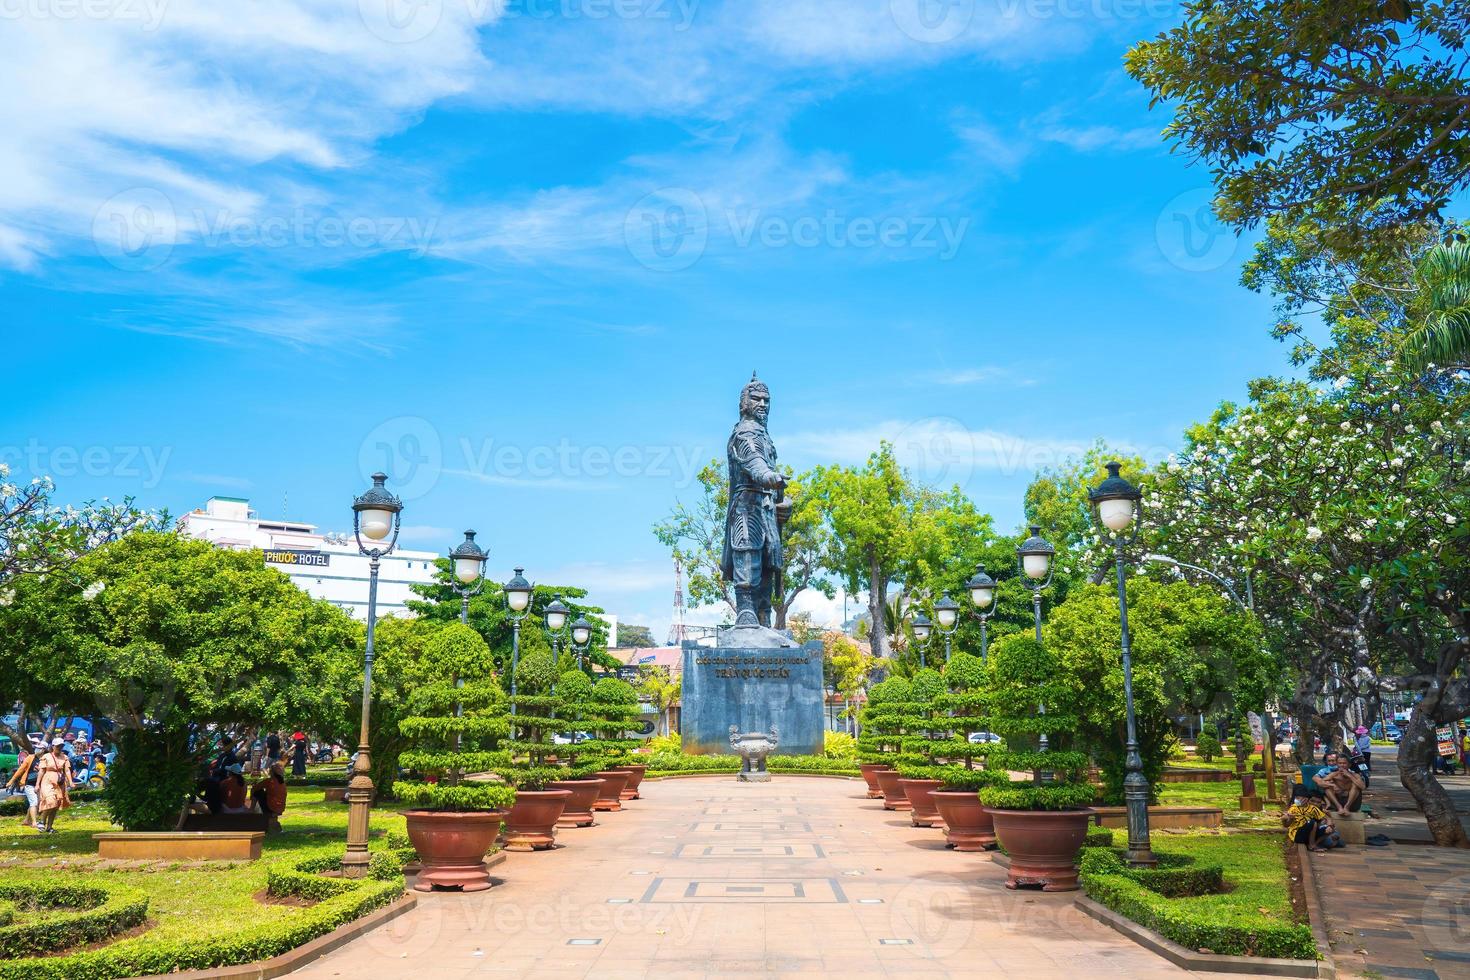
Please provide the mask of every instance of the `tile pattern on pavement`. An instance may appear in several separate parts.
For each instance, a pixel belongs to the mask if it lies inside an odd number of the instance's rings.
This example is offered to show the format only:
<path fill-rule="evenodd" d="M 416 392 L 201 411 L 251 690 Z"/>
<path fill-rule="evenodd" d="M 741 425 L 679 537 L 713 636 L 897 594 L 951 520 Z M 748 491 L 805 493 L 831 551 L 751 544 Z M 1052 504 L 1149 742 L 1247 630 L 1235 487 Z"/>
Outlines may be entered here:
<path fill-rule="evenodd" d="M 499 976 L 638 978 L 843 975 L 844 980 L 867 976 L 1054 978 L 1064 976 L 1152 978 L 1190 975 L 1076 910 L 1071 896 L 1004 890 L 1005 873 L 985 855 L 947 851 L 941 830 L 912 827 L 907 815 L 890 813 L 866 798 L 862 781 L 778 776 L 769 784 L 739 784 L 731 777 L 645 781 L 642 800 L 627 803 L 623 812 L 598 814 L 598 827 L 560 831 L 555 851 L 512 855 L 492 871 L 500 884 L 485 893 L 423 895 L 417 908 L 292 975 L 305 978 L 459 978 Z"/>
<path fill-rule="evenodd" d="M 1341 973 L 1355 977 L 1369 971 L 1383 976 L 1425 980 L 1470 980 L 1470 851 L 1419 845 L 1394 845 L 1386 847 L 1352 847 L 1310 857 L 1320 892 L 1333 959 Z"/>

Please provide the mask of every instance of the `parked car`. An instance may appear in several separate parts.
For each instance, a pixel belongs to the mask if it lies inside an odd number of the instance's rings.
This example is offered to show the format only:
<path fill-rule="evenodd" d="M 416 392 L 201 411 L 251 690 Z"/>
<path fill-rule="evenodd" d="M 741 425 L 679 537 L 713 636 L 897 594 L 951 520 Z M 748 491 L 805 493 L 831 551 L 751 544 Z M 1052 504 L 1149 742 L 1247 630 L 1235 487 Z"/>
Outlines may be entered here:
<path fill-rule="evenodd" d="M 968 741 L 972 744 L 989 744 L 1000 743 L 1003 739 L 998 735 L 991 732 L 974 732 L 969 734 Z"/>
<path fill-rule="evenodd" d="M 1370 730 L 1370 737 L 1376 740 L 1383 740 L 1384 738 L 1396 744 L 1400 743 L 1402 736 L 1402 731 L 1398 726 L 1392 723 L 1388 724 L 1386 737 L 1384 734 L 1384 727 L 1382 723 L 1375 723 Z"/>
<path fill-rule="evenodd" d="M 7 780 L 18 764 L 18 754 L 15 746 L 9 737 L 0 736 L 0 786 Z"/>

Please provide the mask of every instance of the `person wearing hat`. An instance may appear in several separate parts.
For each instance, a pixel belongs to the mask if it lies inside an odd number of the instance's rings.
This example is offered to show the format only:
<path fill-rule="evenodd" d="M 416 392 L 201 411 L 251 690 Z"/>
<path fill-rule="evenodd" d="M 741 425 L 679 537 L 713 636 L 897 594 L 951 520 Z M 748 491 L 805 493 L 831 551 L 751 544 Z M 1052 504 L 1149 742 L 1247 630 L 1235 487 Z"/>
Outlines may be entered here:
<path fill-rule="evenodd" d="M 287 787 L 284 776 L 284 765 L 280 760 L 271 764 L 267 774 L 255 782 L 251 794 L 252 806 L 267 816 L 270 832 L 275 833 L 281 830 L 279 818 L 283 815 L 286 803 Z"/>
<path fill-rule="evenodd" d="M 21 788 L 27 801 L 27 813 L 20 826 L 34 828 L 39 831 L 42 829 L 38 819 L 38 799 L 36 787 L 38 773 L 37 764 L 42 754 L 39 750 L 27 752 L 22 748 L 16 769 L 11 775 L 6 785 L 7 789 Z"/>
<path fill-rule="evenodd" d="M 236 762 L 226 767 L 224 776 L 220 784 L 223 813 L 242 813 L 249 812 L 247 796 L 247 788 L 243 777 L 244 769 L 242 763 Z"/>
<path fill-rule="evenodd" d="M 1368 727 L 1360 725 L 1355 730 L 1354 748 L 1357 753 L 1363 756 L 1365 768 L 1371 773 L 1371 758 L 1372 742 Z"/>
<path fill-rule="evenodd" d="M 40 833 L 54 833 L 54 821 L 58 810 L 71 805 L 70 788 L 74 780 L 70 760 L 64 751 L 65 741 L 60 736 L 52 739 L 50 751 L 44 754 L 37 764 L 37 807 Z"/>

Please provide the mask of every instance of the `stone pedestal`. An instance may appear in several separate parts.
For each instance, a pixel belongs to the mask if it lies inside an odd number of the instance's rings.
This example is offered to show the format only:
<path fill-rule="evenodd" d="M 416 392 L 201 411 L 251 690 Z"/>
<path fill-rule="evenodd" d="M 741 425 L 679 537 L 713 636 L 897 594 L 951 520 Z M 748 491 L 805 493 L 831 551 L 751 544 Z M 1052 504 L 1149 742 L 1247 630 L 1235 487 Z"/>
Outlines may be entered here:
<path fill-rule="evenodd" d="M 1346 844 L 1365 845 L 1366 831 L 1365 821 L 1361 813 L 1350 813 L 1346 815 L 1329 814 L 1329 818 Z"/>
<path fill-rule="evenodd" d="M 823 682 L 823 651 L 819 641 L 802 647 L 772 630 L 721 629 L 714 646 L 701 646 L 691 640 L 684 643 L 681 703 L 682 751 L 692 754 L 731 754 L 730 731 L 732 724 L 740 732 L 767 732 L 774 726 L 779 730 L 779 754 L 820 755 L 824 749 Z"/>

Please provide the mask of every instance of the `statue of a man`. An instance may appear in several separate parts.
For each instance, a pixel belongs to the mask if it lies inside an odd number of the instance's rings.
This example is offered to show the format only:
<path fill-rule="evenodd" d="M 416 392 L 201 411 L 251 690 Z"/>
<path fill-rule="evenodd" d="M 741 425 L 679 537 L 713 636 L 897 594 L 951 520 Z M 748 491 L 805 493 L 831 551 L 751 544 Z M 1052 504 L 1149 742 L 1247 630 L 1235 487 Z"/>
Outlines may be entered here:
<path fill-rule="evenodd" d="M 766 427 L 770 403 L 769 389 L 753 375 L 740 396 L 740 418 L 727 442 L 729 495 L 722 563 L 723 577 L 733 584 L 736 598 L 736 627 L 771 626 L 773 595 L 783 560 L 780 523 L 789 507 L 782 499 L 786 481 L 777 468 L 777 454 Z"/>

